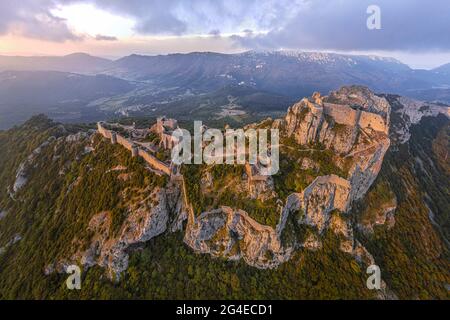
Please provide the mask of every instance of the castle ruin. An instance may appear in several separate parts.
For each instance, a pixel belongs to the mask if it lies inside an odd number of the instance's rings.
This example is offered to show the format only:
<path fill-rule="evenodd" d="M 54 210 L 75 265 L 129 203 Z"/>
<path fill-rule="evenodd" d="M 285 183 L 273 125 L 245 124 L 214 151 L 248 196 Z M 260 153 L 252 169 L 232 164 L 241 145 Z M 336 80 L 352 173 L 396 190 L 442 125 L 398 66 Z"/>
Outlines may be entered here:
<path fill-rule="evenodd" d="M 160 145 L 165 149 L 172 149 L 178 142 L 175 137 L 172 136 L 174 130 L 178 129 L 178 124 L 177 120 L 164 117 L 158 117 L 156 123 L 149 129 L 158 135 L 160 139 Z"/>
<path fill-rule="evenodd" d="M 159 160 L 148 152 L 140 147 L 132 141 L 113 131 L 106 128 L 102 122 L 98 122 L 97 125 L 98 132 L 104 137 L 111 140 L 111 143 L 115 144 L 116 143 L 121 145 L 131 152 L 132 156 L 135 157 L 139 156 L 143 158 L 146 163 L 153 169 L 168 175 L 170 176 L 172 172 L 172 168 L 168 165 Z"/>

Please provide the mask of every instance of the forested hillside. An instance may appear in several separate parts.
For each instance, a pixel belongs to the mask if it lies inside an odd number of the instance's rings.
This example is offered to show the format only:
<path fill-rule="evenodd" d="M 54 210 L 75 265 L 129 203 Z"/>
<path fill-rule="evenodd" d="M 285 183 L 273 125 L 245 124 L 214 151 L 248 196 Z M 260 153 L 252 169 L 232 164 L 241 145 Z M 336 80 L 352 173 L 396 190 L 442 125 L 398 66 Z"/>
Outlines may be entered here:
<path fill-rule="evenodd" d="M 133 157 L 121 147 L 112 145 L 105 141 L 88 126 L 62 126 L 41 116 L 33 118 L 23 125 L 0 133 L 0 213 L 0 299 L 28 298 L 39 299 L 106 299 L 110 298 L 165 299 L 169 298 L 180 299 L 373 299 L 378 297 L 377 293 L 366 288 L 367 271 L 350 255 L 340 250 L 338 236 L 329 230 L 322 235 L 322 247 L 316 250 L 299 249 L 289 261 L 274 269 L 259 270 L 241 261 L 235 262 L 196 253 L 184 243 L 182 231 L 167 232 L 131 250 L 128 268 L 117 282 L 108 278 L 104 269 L 96 266 L 82 272 L 82 290 L 67 291 L 65 282 L 67 275 L 63 272 L 46 272 L 49 265 L 76 251 L 78 243 L 92 236 L 87 227 L 92 217 L 99 212 L 108 212 L 112 216 L 111 233 L 117 232 L 126 217 L 126 206 L 141 189 L 163 187 L 168 180 L 147 170 L 141 160 Z M 379 176 L 367 195 L 352 209 L 351 216 L 355 225 L 369 223 L 373 220 L 371 208 L 379 206 L 396 195 L 397 209 L 393 226 L 375 224 L 372 234 L 360 229 L 358 237 L 380 265 L 383 281 L 400 298 L 449 298 L 445 285 L 450 283 L 448 247 L 444 239 L 448 234 L 449 191 L 447 162 L 442 148 L 448 140 L 449 120 L 440 116 L 435 118 L 424 118 L 420 124 L 413 127 L 411 140 L 399 149 L 388 152 Z M 286 189 L 295 188 L 295 181 L 286 180 Z M 418 174 L 418 170 L 426 170 L 426 174 Z M 218 178 L 225 173 L 215 172 Z"/>

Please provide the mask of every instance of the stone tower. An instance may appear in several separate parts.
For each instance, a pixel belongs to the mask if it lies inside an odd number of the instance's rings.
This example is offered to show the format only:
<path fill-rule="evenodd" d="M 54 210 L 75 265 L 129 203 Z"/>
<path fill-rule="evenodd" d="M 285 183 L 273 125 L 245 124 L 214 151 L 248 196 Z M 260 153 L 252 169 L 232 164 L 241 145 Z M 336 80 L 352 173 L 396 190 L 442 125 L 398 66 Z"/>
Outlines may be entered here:
<path fill-rule="evenodd" d="M 111 142 L 112 144 L 116 144 L 117 142 L 117 134 L 115 132 L 111 132 Z"/>
<path fill-rule="evenodd" d="M 131 151 L 132 153 L 132 157 L 137 157 L 139 154 L 139 150 L 137 146 L 135 145 L 133 145 Z"/>

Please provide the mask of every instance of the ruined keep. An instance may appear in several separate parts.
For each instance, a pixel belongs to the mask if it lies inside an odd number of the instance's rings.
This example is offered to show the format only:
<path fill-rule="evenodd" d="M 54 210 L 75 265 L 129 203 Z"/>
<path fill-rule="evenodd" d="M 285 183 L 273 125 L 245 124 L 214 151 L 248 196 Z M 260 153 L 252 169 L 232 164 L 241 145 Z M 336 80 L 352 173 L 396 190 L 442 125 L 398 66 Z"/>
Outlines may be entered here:
<path fill-rule="evenodd" d="M 178 124 L 177 120 L 173 119 L 169 119 L 164 117 L 158 117 L 156 123 L 149 129 L 158 135 L 160 139 L 160 145 L 165 149 L 172 149 L 178 142 L 172 135 L 174 130 L 178 129 Z"/>

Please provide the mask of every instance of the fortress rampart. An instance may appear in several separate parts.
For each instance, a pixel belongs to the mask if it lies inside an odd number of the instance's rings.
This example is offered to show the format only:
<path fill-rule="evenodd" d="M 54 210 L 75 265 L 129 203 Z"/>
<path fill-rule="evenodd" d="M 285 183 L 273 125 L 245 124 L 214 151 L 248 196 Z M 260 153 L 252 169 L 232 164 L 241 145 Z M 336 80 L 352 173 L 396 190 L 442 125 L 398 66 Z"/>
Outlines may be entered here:
<path fill-rule="evenodd" d="M 324 103 L 324 113 L 332 117 L 337 123 L 346 125 L 351 126 L 356 126 L 359 117 L 358 114 L 358 110 L 353 109 L 349 106 L 345 105 L 341 105 L 328 103 Z"/>
<path fill-rule="evenodd" d="M 165 164 L 147 152 L 141 149 L 138 150 L 138 155 L 142 157 L 149 165 L 155 169 L 165 173 L 165 174 L 170 175 L 171 171 L 170 167 Z"/>
<path fill-rule="evenodd" d="M 101 122 L 97 123 L 98 132 L 104 137 L 112 140 L 115 135 L 115 141 L 119 144 L 126 148 L 127 150 L 131 151 L 133 156 L 140 155 L 148 165 L 156 170 L 160 171 L 168 175 L 171 175 L 171 168 L 146 151 L 140 148 L 135 144 L 131 141 L 127 139 L 119 134 L 104 127 Z"/>
<path fill-rule="evenodd" d="M 132 142 L 119 134 L 116 133 L 117 141 L 117 143 L 121 145 L 127 149 L 127 150 L 132 151 L 133 145 L 134 145 L 133 142 Z"/>
<path fill-rule="evenodd" d="M 112 135 L 112 132 L 109 130 L 103 127 L 101 123 L 99 123 L 101 122 L 97 123 L 97 128 L 99 133 L 106 138 L 111 139 Z"/>
<path fill-rule="evenodd" d="M 388 127 L 383 117 L 377 114 L 360 110 L 356 110 L 347 105 L 343 105 L 330 103 L 323 103 L 324 113 L 330 116 L 334 119 L 336 123 L 342 124 L 350 126 L 354 126 L 358 125 L 362 129 L 370 128 L 376 131 L 387 133 L 388 131 Z"/>

